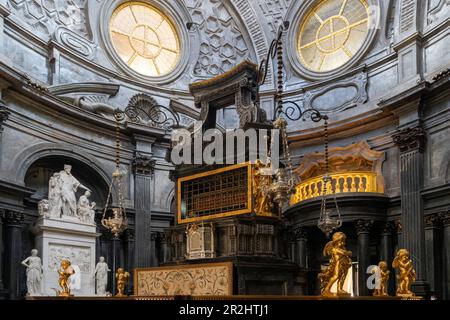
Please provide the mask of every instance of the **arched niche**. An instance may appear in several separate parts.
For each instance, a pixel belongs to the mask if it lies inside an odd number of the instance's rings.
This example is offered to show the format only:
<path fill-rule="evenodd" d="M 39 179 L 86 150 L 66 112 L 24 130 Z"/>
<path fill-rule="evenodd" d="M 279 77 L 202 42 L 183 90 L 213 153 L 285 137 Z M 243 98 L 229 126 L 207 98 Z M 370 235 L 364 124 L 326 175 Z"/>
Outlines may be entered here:
<path fill-rule="evenodd" d="M 95 202 L 97 204 L 96 209 L 103 208 L 106 202 L 109 187 L 103 176 L 92 167 L 85 163 L 76 159 L 61 155 L 48 155 L 40 158 L 32 163 L 28 168 L 26 172 L 24 182 L 26 186 L 37 191 L 30 198 L 37 200 L 43 199 L 48 197 L 48 183 L 50 178 L 55 172 L 59 172 L 63 170 L 65 164 L 72 165 L 72 175 L 82 184 L 91 190 L 92 194 L 90 200 Z M 77 199 L 86 191 L 81 188 L 79 188 L 76 194 Z"/>

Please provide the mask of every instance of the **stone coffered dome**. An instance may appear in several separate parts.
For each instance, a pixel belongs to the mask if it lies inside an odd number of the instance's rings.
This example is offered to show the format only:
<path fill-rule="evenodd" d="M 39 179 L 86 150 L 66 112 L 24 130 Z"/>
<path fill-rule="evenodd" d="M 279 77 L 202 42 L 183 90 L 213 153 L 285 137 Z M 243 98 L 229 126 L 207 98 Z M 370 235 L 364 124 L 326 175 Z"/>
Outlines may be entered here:
<path fill-rule="evenodd" d="M 192 98 L 188 92 L 188 84 L 224 73 L 245 59 L 259 63 L 264 59 L 281 22 L 290 21 L 290 27 L 284 35 L 285 95 L 307 108 L 314 107 L 329 115 L 333 122 L 351 119 L 357 114 L 377 113 L 379 109 L 377 102 L 386 97 L 387 90 L 398 85 L 397 71 L 401 62 L 396 54 L 397 45 L 408 31 L 408 16 L 403 20 L 402 12 L 407 13 L 406 2 L 400 1 L 358 0 L 297 1 L 287 0 L 268 1 L 232 0 L 190 0 L 176 1 L 142 0 L 135 1 L 117 0 L 110 1 L 62 0 L 4 0 L 7 13 L 5 51 L 12 64 L 47 86 L 75 85 L 90 82 L 120 84 L 119 94 L 107 97 L 107 102 L 114 108 L 125 104 L 135 93 L 144 92 L 153 96 L 164 106 L 174 99 L 194 111 Z M 427 4 L 419 26 L 431 44 L 435 41 L 430 30 L 444 22 L 448 4 L 436 0 L 437 5 Z M 273 98 L 271 93 L 275 88 L 274 74 L 270 68 L 268 78 L 262 89 L 262 105 L 270 117 L 273 112 Z M 428 59 L 425 55 L 425 78 L 442 68 L 438 59 Z M 290 126 L 291 131 L 309 130 L 310 123 L 295 123 Z M 142 8 L 138 16 L 128 8 Z"/>

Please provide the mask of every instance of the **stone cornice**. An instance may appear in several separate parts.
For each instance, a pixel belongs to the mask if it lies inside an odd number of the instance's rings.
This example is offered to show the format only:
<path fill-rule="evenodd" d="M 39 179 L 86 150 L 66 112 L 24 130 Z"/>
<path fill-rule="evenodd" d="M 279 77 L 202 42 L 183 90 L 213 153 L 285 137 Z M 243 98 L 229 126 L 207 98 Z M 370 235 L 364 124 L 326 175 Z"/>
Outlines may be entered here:
<path fill-rule="evenodd" d="M 62 113 L 75 119 L 80 120 L 84 123 L 88 123 L 95 124 L 95 127 L 100 127 L 111 131 L 115 131 L 115 122 L 93 113 L 87 111 L 70 104 L 48 92 L 42 91 L 37 92 L 35 89 L 30 88 L 28 83 L 29 79 L 26 75 L 20 73 L 6 65 L 0 61 L 0 77 L 5 79 L 11 85 L 7 90 L 23 96 L 30 99 L 36 103 L 40 103 L 51 109 Z M 169 138 L 165 130 L 153 128 L 142 125 L 127 122 L 126 127 L 126 132 L 132 133 L 137 132 L 147 135 Z"/>

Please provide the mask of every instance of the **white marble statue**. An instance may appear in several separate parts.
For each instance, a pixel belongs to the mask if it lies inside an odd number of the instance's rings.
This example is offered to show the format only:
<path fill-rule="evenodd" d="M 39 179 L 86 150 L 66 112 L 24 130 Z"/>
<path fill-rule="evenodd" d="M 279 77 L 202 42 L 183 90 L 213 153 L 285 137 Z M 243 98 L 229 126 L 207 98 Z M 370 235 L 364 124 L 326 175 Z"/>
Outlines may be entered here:
<path fill-rule="evenodd" d="M 78 210 L 77 214 L 81 221 L 85 222 L 86 223 L 94 224 L 95 222 L 95 212 L 94 208 L 97 204 L 94 202 L 90 203 L 89 198 L 91 196 L 91 192 L 90 191 L 86 191 L 84 195 L 79 198 L 77 210 Z"/>
<path fill-rule="evenodd" d="M 49 192 L 48 194 L 50 206 L 50 211 L 49 213 L 50 217 L 59 218 L 61 217 L 62 209 L 61 187 L 60 178 L 60 173 L 54 173 L 54 175 L 50 178 L 49 183 Z"/>
<path fill-rule="evenodd" d="M 79 187 L 80 188 L 90 191 L 87 187 L 83 186 L 71 173 L 71 165 L 64 165 L 64 170 L 60 172 L 60 179 L 59 177 L 61 190 L 62 208 L 62 216 L 73 217 L 77 217 L 77 203 L 75 194 Z"/>
<path fill-rule="evenodd" d="M 104 257 L 100 257 L 95 269 L 94 273 L 94 277 L 96 281 L 96 291 L 97 295 L 102 296 L 103 296 L 107 295 L 106 288 L 107 290 L 108 276 L 108 272 L 110 272 L 111 271 L 108 266 L 106 262 Z"/>
<path fill-rule="evenodd" d="M 27 277 L 27 290 L 28 288 L 27 296 L 34 296 L 41 295 L 42 291 L 41 285 L 43 277 L 43 268 L 42 264 L 41 259 L 38 255 L 38 250 L 34 249 L 31 252 L 31 256 L 22 261 L 23 266 L 27 267 L 26 271 Z"/>
<path fill-rule="evenodd" d="M 45 218 L 49 218 L 50 216 L 50 204 L 48 200 L 46 199 L 42 199 L 38 204 L 38 209 L 39 215 L 45 217 Z"/>

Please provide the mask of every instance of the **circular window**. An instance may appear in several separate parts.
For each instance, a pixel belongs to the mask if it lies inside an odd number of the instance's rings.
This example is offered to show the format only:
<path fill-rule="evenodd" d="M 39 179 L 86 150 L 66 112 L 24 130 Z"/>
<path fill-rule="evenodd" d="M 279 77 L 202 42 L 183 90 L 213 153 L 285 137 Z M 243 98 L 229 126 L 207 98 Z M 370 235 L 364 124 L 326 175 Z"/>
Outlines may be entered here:
<path fill-rule="evenodd" d="M 114 48 L 121 59 L 133 70 L 143 75 L 153 77 L 157 77 L 166 75 L 175 69 L 180 57 L 180 50 L 179 37 L 173 24 L 168 17 L 156 8 L 145 3 L 133 2 L 128 2 L 117 8 L 111 17 L 109 32 Z"/>
<path fill-rule="evenodd" d="M 305 19 L 301 22 L 298 40 L 298 54 L 304 67 L 314 72 L 328 72 L 336 69 L 342 66 L 352 59 L 361 48 L 365 42 L 369 32 L 370 19 L 368 2 L 365 0 L 326 0 L 320 2 L 308 12 Z"/>

